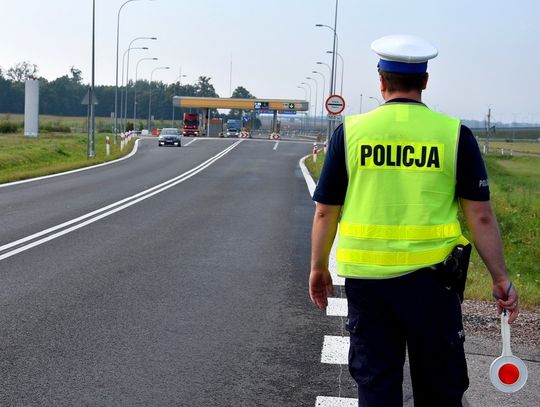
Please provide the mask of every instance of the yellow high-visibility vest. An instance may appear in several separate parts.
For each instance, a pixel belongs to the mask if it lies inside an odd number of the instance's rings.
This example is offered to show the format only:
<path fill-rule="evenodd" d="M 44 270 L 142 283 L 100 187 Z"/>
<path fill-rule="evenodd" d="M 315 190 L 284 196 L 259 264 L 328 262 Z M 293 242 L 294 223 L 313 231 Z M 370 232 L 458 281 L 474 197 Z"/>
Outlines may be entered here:
<path fill-rule="evenodd" d="M 365 114 L 346 117 L 344 125 L 348 186 L 339 227 L 339 236 L 337 252 L 338 274 L 343 277 L 356 278 L 390 278 L 442 262 L 457 244 L 467 244 L 457 219 L 458 205 L 455 193 L 457 148 L 460 128 L 459 120 L 432 111 L 422 104 L 412 103 L 389 103 Z"/>

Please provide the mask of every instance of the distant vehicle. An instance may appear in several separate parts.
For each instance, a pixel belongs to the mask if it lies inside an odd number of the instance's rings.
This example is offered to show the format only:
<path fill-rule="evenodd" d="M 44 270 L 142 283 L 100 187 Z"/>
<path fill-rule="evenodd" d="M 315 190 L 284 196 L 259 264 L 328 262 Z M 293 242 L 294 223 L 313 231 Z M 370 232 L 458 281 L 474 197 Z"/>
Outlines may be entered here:
<path fill-rule="evenodd" d="M 226 127 L 225 134 L 226 137 L 238 137 L 240 134 L 242 126 L 242 124 L 241 120 L 233 119 L 228 119 L 226 123 Z"/>
<path fill-rule="evenodd" d="M 182 132 L 184 136 L 199 136 L 201 132 L 200 131 L 200 119 L 198 113 L 184 113 L 183 118 L 183 130 Z"/>
<path fill-rule="evenodd" d="M 158 140 L 158 146 L 163 146 L 170 145 L 174 146 L 181 147 L 181 138 L 177 129 L 175 128 L 162 128 Z"/>

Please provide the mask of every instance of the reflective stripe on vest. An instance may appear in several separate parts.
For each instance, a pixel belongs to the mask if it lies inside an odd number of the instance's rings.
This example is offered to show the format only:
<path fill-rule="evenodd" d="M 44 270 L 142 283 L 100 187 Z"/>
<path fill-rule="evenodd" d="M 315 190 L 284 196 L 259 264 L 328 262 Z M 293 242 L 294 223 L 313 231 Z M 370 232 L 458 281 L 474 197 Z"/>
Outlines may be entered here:
<path fill-rule="evenodd" d="M 386 225 L 358 224 L 353 224 L 345 222 L 340 222 L 340 235 L 358 238 L 383 239 L 392 240 L 421 240 L 442 239 L 460 236 L 461 232 L 460 224 L 456 221 L 455 223 L 449 224 L 428 226 Z"/>
<path fill-rule="evenodd" d="M 449 255 L 448 246 L 429 250 L 409 252 L 372 251 L 357 249 L 348 249 L 338 248 L 336 252 L 336 260 L 339 262 L 355 264 L 363 264 L 385 266 L 390 266 L 397 265 L 404 266 L 433 265 L 439 263 Z M 453 242 L 451 248 L 458 244 L 466 245 L 469 242 L 464 238 L 460 236 L 457 241 Z"/>
<path fill-rule="evenodd" d="M 462 235 L 457 216 L 457 201 L 455 197 L 455 165 L 460 121 L 432 111 L 422 104 L 404 103 L 391 103 L 380 107 L 367 114 L 346 117 L 344 128 L 347 170 L 349 181 L 346 197 L 340 222 L 337 254 L 338 274 L 344 277 L 387 278 L 439 263 L 446 258 L 456 244 L 468 242 Z"/>

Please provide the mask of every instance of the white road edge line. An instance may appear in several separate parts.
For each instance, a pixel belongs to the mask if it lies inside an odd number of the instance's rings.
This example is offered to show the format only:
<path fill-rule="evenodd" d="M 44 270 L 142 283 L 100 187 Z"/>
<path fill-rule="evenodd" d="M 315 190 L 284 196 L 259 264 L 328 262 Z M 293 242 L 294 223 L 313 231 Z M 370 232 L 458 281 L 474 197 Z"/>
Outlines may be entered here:
<path fill-rule="evenodd" d="M 92 218 L 91 219 L 23 246 L 16 249 L 0 255 L 0 261 L 56 238 L 88 225 L 151 197 L 183 182 L 200 172 L 221 158 L 228 153 L 242 142 L 241 139 L 213 157 L 194 168 L 172 179 L 147 190 L 102 208 L 72 220 L 29 236 L 7 244 L 0 247 L 0 251 L 4 251 L 12 247 L 19 245 L 50 233 L 88 218 Z M 106 212 L 100 215 L 94 216 L 102 212 Z M 117 207 L 107 212 L 106 211 L 115 207 Z"/>
<path fill-rule="evenodd" d="M 316 184 L 310 174 L 306 166 L 305 165 L 305 160 L 311 155 L 308 155 L 300 159 L 299 164 L 306 183 L 309 191 L 310 197 L 312 197 L 315 189 L 316 188 Z"/>
<path fill-rule="evenodd" d="M 0 184 L 0 188 L 8 187 L 31 182 L 52 178 L 75 173 L 89 170 L 97 168 L 119 162 L 132 157 L 136 153 L 138 149 L 138 145 L 141 139 L 137 139 L 134 146 L 133 150 L 127 155 L 118 159 L 86 167 L 68 171 L 34 178 L 2 184 Z"/>

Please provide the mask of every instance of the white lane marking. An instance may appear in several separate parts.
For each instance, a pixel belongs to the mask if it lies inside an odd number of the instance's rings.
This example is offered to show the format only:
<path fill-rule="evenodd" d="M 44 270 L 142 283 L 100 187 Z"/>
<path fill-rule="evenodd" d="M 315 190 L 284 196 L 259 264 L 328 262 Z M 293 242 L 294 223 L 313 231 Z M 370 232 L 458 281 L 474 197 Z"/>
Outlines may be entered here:
<path fill-rule="evenodd" d="M 316 400 L 316 407 L 358 407 L 358 400 L 352 398 L 330 397 L 318 396 Z"/>
<path fill-rule="evenodd" d="M 279 141 L 277 141 L 274 146 L 273 149 L 274 151 L 277 150 L 279 143 Z"/>
<path fill-rule="evenodd" d="M 136 153 L 138 149 L 138 145 L 141 139 L 137 139 L 134 146 L 133 150 L 127 155 L 118 159 L 99 164 L 93 165 L 86 167 L 68 171 L 34 178 L 18 181 L 2 184 L 0 184 L 0 188 L 8 187 L 17 185 L 56 177 L 93 169 L 108 165 L 122 161 L 131 157 Z"/>
<path fill-rule="evenodd" d="M 328 300 L 328 306 L 326 310 L 327 316 L 341 316 L 346 317 L 348 313 L 347 301 L 346 298 L 339 298 L 330 297 Z"/>
<path fill-rule="evenodd" d="M 221 158 L 228 153 L 244 140 L 240 140 L 196 167 L 174 178 L 149 189 L 92 212 L 77 218 L 10 243 L 0 246 L 0 252 L 25 243 L 46 235 L 57 230 L 64 229 L 61 231 L 15 249 L 0 255 L 0 261 L 54 239 L 90 224 L 151 197 L 183 182 L 197 174 Z M 66 229 L 63 228 L 81 221 L 88 218 L 91 219 Z"/>
<path fill-rule="evenodd" d="M 333 336 L 325 335 L 323 345 L 321 357 L 321 362 L 329 364 L 337 364 L 348 365 L 348 353 L 350 340 L 349 337 L 337 336 Z"/>
<path fill-rule="evenodd" d="M 186 144 L 183 146 L 188 146 L 198 140 L 199 139 L 194 139 L 190 141 Z"/>

